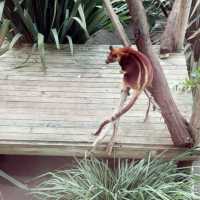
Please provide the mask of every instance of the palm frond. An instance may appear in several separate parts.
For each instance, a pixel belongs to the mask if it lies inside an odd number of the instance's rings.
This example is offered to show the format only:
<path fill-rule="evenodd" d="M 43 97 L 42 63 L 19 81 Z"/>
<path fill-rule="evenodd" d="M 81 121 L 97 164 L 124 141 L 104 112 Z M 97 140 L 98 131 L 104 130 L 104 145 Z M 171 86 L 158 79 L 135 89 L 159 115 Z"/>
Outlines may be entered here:
<path fill-rule="evenodd" d="M 23 35 L 19 33 L 15 35 L 9 45 L 9 49 L 12 49 L 17 42 L 22 36 Z"/>
<path fill-rule="evenodd" d="M 2 20 L 3 10 L 4 12 L 5 1 L 3 0 L 0 2 L 0 21 Z"/>
<path fill-rule="evenodd" d="M 58 33 L 56 29 L 55 28 L 51 30 L 56 44 L 57 49 L 60 49 L 60 46 Z"/>
<path fill-rule="evenodd" d="M 9 30 L 10 22 L 10 20 L 4 19 L 2 24 L 0 28 L 0 47 L 1 47 Z"/>
<path fill-rule="evenodd" d="M 43 68 L 44 73 L 46 70 L 46 64 L 45 53 L 44 40 L 44 36 L 40 33 L 38 33 L 38 37 L 37 41 L 38 47 L 40 53 L 40 57 Z"/>
<path fill-rule="evenodd" d="M 73 43 L 72 39 L 69 35 L 65 36 L 67 37 L 69 44 L 71 55 L 75 54 L 74 53 L 73 47 Z"/>

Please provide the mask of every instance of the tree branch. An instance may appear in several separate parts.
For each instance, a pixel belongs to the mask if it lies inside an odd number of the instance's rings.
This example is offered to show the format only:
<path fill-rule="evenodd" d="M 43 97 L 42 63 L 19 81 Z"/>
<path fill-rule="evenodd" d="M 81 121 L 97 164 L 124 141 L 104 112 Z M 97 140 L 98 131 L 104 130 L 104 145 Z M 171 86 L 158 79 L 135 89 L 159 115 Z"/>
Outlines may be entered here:
<path fill-rule="evenodd" d="M 99 142 L 105 137 L 112 127 L 113 129 L 113 132 L 110 140 L 108 144 L 107 149 L 108 154 L 111 154 L 113 146 L 117 133 L 119 125 L 119 122 L 120 118 L 119 118 L 113 122 L 113 127 L 109 124 L 109 126 L 103 130 L 103 127 L 111 121 L 107 120 L 104 120 L 106 121 L 102 122 L 99 128 L 96 133 L 99 133 L 98 137 L 97 137 L 92 146 L 93 146 L 92 150 L 94 150 Z M 123 27 L 120 22 L 118 17 L 115 13 L 110 2 L 110 0 L 103 0 L 109 16 L 122 42 L 124 46 L 131 46 L 131 43 L 128 38 L 125 32 Z M 117 112 L 118 114 L 123 107 L 123 106 L 126 101 L 129 91 L 130 90 L 124 91 L 123 89 L 121 95 L 120 99 L 120 103 L 118 107 L 112 116 L 114 116 Z M 152 103 L 154 108 L 155 108 L 159 107 L 153 102 L 151 97 L 149 96 L 147 91 L 145 89 L 145 94 L 149 100 L 149 102 L 145 117 L 144 121 L 146 121 L 148 117 L 150 106 L 151 102 Z"/>
<path fill-rule="evenodd" d="M 131 46 L 131 43 L 127 36 L 123 27 L 118 17 L 115 13 L 114 11 L 111 3 L 110 0 L 103 0 L 105 7 L 110 18 L 114 27 L 117 31 L 119 38 L 122 42 L 123 45 L 126 46 Z"/>
<path fill-rule="evenodd" d="M 172 10 L 170 13 L 165 30 L 161 38 L 160 52 L 161 54 L 165 54 L 175 52 L 178 50 L 181 50 L 183 47 L 184 40 L 188 22 L 190 10 L 192 2 L 192 0 L 175 0 Z"/>
<path fill-rule="evenodd" d="M 115 13 L 112 7 L 110 0 L 103 0 L 105 7 L 110 18 L 113 24 L 115 29 L 116 29 L 119 36 L 124 46 L 131 46 L 131 43 L 128 38 L 122 25 L 119 20 L 118 16 Z M 113 122 L 113 130 L 112 136 L 107 148 L 107 152 L 110 154 L 112 150 L 113 145 L 115 141 L 115 138 L 118 130 L 119 124 L 119 120 L 121 119 L 117 119 L 117 120 Z M 92 150 L 94 150 L 99 142 L 105 137 L 112 127 L 112 126 L 109 126 L 97 137 L 92 146 L 93 146 Z M 126 101 L 128 95 L 128 91 L 123 91 L 121 92 L 120 103 L 118 107 L 114 113 L 117 111 L 121 110 L 121 109 Z"/>
<path fill-rule="evenodd" d="M 171 135 L 173 141 L 176 146 L 186 147 L 187 146 L 192 146 L 194 142 L 193 137 L 192 139 L 191 129 L 187 121 L 183 117 L 180 113 L 174 101 L 162 69 L 158 59 L 156 55 L 154 54 L 152 46 L 149 35 L 147 21 L 144 8 L 141 0 L 126 0 L 128 4 L 129 10 L 132 17 L 132 21 L 133 33 L 135 37 L 136 45 L 140 51 L 147 55 L 153 66 L 154 72 L 154 78 L 152 83 L 152 87 L 148 89 L 154 98 L 154 99 L 159 106 L 163 117 Z"/>

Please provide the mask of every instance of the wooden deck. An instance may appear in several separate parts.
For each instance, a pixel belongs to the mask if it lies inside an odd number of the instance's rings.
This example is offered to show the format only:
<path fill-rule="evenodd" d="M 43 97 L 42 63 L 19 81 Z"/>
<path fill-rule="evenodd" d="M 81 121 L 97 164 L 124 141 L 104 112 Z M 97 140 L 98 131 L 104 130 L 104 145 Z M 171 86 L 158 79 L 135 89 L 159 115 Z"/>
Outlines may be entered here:
<path fill-rule="evenodd" d="M 41 66 L 38 51 L 33 54 L 26 67 L 18 69 L 14 68 L 24 61 L 30 49 L 25 47 L 18 51 L 13 50 L 0 57 L 0 154 L 48 155 L 84 156 L 86 151 L 90 149 L 95 137 L 90 134 L 95 131 L 99 124 L 106 116 L 111 115 L 113 111 L 118 104 L 120 95 L 120 79 L 119 68 L 117 64 L 105 65 L 105 58 L 108 50 L 108 46 L 74 46 L 75 56 L 70 56 L 69 49 L 65 49 L 60 51 L 50 48 L 46 53 L 47 65 L 48 67 L 45 75 L 41 70 Z M 159 112 L 155 112 L 151 111 L 148 122 L 144 123 L 143 122 L 147 106 L 147 100 L 145 96 L 141 96 L 135 107 L 121 119 L 119 134 L 114 150 L 114 155 L 120 157 L 142 157 L 147 151 L 160 152 L 169 148 L 168 155 L 181 151 L 174 147 L 167 129 Z M 174 89 L 176 84 L 181 83 L 187 76 L 184 54 L 180 53 L 169 56 L 171 57 L 161 61 L 162 65 L 176 101 L 181 111 L 185 116 L 189 117 L 191 110 L 191 105 L 192 101 L 191 94 L 178 92 Z M 96 155 L 101 156 L 107 156 L 105 152 L 105 147 L 108 136 L 100 146 L 96 149 Z M 158 47 L 154 47 L 156 52 Z"/>

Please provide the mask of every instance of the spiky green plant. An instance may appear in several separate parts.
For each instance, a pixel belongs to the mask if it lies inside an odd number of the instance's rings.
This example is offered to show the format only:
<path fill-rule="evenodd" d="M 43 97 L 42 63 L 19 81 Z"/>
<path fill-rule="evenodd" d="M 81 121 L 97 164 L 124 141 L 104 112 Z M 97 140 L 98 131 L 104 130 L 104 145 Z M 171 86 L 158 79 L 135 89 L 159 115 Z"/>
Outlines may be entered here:
<path fill-rule="evenodd" d="M 161 22 L 165 22 L 172 7 L 172 1 L 170 0 L 143 0 L 143 4 L 145 8 L 147 16 L 148 21 L 150 26 L 150 31 L 154 31 L 158 29 L 158 25 L 159 26 Z"/>
<path fill-rule="evenodd" d="M 83 42 L 88 39 L 89 35 L 110 24 L 110 21 L 102 5 L 102 1 L 96 0 L 92 1 L 88 0 L 39 0 L 36 1 L 32 0 L 25 0 L 21 1 L 17 0 L 7 0 L 5 4 L 4 16 L 12 21 L 13 27 L 17 32 L 21 32 L 24 36 L 25 42 L 37 42 L 37 37 L 38 33 L 43 34 L 45 43 L 49 43 L 56 42 L 57 48 L 59 45 L 59 43 L 68 43 L 69 37 L 76 43 Z M 124 0 L 111 1 L 116 11 L 124 22 L 127 18 L 128 11 L 126 6 L 124 6 Z"/>
<path fill-rule="evenodd" d="M 0 19 L 3 14 L 4 19 L 10 21 L 10 27 L 12 31 L 0 32 L 0 36 L 6 34 L 8 41 L 11 41 L 14 36 L 17 43 L 15 35 L 20 35 L 21 41 L 27 43 L 31 43 L 38 46 L 40 52 L 41 62 L 44 70 L 46 69 L 45 62 L 45 51 L 44 53 L 45 43 L 55 43 L 57 48 L 60 49 L 62 43 L 69 43 L 72 55 L 73 53 L 73 43 L 84 43 L 89 37 L 92 34 L 103 28 L 112 28 L 111 22 L 106 12 L 101 0 L 36 0 L 2 0 L 0 3 Z M 157 22 L 163 20 L 163 15 L 160 13 L 167 13 L 170 8 L 169 3 L 172 0 L 144 0 L 143 2 L 146 10 L 152 32 L 153 31 L 158 28 Z M 111 0 L 112 5 L 116 13 L 119 17 L 122 23 L 127 22 L 130 18 L 125 0 Z M 5 52 L 10 49 L 8 46 L 0 50 L 1 55 Z M 3 23 L 1 27 L 5 27 Z"/>
<path fill-rule="evenodd" d="M 44 42 L 49 43 L 55 42 L 58 49 L 60 43 L 68 43 L 70 37 L 73 42 L 78 43 L 86 41 L 90 35 L 105 27 L 110 27 L 112 25 L 107 15 L 101 0 L 36 0 L 38 1 L 30 0 L 6 0 L 3 16 L 11 21 L 14 32 L 20 32 L 24 37 L 24 41 L 27 42 L 37 43 L 38 33 L 43 34 L 44 38 Z M 154 26 L 158 20 L 162 19 L 161 13 L 165 13 L 169 12 L 171 0 L 144 0 L 143 2 L 146 9 L 147 15 L 150 23 L 150 27 L 154 27 Z M 130 19 L 127 6 L 125 0 L 111 0 L 114 9 L 123 23 Z"/>
<path fill-rule="evenodd" d="M 0 4 L 0 15 L 3 15 L 3 18 L 10 21 L 10 27 L 12 31 L 8 32 L 8 25 L 7 28 L 2 24 L 3 29 L 0 33 L 0 43 L 2 34 L 4 39 L 6 35 L 8 41 L 12 40 L 12 36 L 16 38 L 15 35 L 20 33 L 23 37 L 22 42 L 27 43 L 32 43 L 35 47 L 35 43 L 40 51 L 41 62 L 44 70 L 46 69 L 45 60 L 45 43 L 55 43 L 57 48 L 60 49 L 60 44 L 69 43 L 72 55 L 73 53 L 73 43 L 83 43 L 88 39 L 90 35 L 103 28 L 111 26 L 111 23 L 102 4 L 102 1 L 98 0 L 92 1 L 88 0 L 17 0 L 3 0 Z M 123 22 L 127 21 L 129 19 L 127 6 L 124 6 L 125 4 L 124 0 L 112 0 L 115 11 Z M 3 49 L 2 48 L 0 54 L 6 52 L 9 48 L 7 47 Z"/>
<path fill-rule="evenodd" d="M 184 200 L 189 200 L 200 199 L 200 196 L 196 193 L 192 192 L 191 187 L 195 181 L 199 180 L 199 176 L 190 175 L 182 169 L 177 168 L 176 163 L 176 159 L 169 161 L 165 161 L 160 158 L 154 159 L 150 156 L 135 163 L 130 163 L 127 161 L 120 161 L 118 167 L 114 169 L 109 168 L 106 162 L 100 161 L 95 158 L 78 161 L 78 165 L 75 169 L 67 170 L 46 174 L 40 177 L 44 180 L 35 188 L 31 190 L 36 199 L 57 200 Z"/>
<path fill-rule="evenodd" d="M 36 0 L 38 1 L 30 0 L 7 0 L 3 2 L 0 10 L 0 14 L 3 13 L 4 18 L 11 20 L 12 31 L 13 34 L 20 33 L 23 35 L 23 42 L 34 43 L 38 43 L 38 35 L 44 37 L 44 43 L 56 43 L 56 47 L 60 49 L 60 43 L 79 43 L 85 42 L 89 37 L 92 34 L 103 28 L 108 28 L 112 27 L 111 21 L 109 19 L 101 0 Z M 150 25 L 152 31 L 155 26 L 156 22 L 164 18 L 160 13 L 167 13 L 170 8 L 169 3 L 172 0 L 144 0 L 143 2 L 146 10 Z M 111 0 L 112 6 L 122 22 L 123 23 L 127 22 L 130 18 L 128 14 L 128 8 L 125 0 Z"/>

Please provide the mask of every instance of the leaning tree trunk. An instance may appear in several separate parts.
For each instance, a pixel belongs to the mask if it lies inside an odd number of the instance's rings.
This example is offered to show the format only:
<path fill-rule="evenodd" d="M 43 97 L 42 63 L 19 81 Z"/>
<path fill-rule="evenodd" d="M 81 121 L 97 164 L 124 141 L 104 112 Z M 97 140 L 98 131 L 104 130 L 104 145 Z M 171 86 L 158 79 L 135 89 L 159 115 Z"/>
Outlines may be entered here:
<path fill-rule="evenodd" d="M 197 89 L 196 87 L 194 92 L 193 99 L 193 110 L 190 123 L 191 123 L 192 128 L 193 126 L 193 131 L 195 139 L 195 143 L 198 144 L 199 144 L 200 140 L 200 112 L 200 86 L 197 86 Z"/>
<path fill-rule="evenodd" d="M 141 0 L 126 0 L 128 4 L 129 10 L 132 17 L 132 23 L 133 31 L 135 38 L 136 44 L 139 50 L 148 56 L 153 66 L 154 70 L 154 78 L 152 83 L 152 87 L 148 89 L 152 95 L 157 103 L 160 107 L 162 115 L 168 128 L 171 135 L 173 141 L 176 146 L 188 147 L 193 145 L 193 139 L 191 135 L 191 130 L 189 125 L 187 121 L 183 117 L 179 111 L 173 99 L 168 85 L 160 64 L 158 59 L 153 51 L 152 46 L 149 35 L 147 21 L 144 8 Z"/>
<path fill-rule="evenodd" d="M 183 47 L 184 40 L 187 27 L 190 10 L 191 6 L 192 0 L 175 0 L 172 10 L 168 18 L 167 24 L 164 32 L 161 38 L 160 53 L 163 54 L 175 52 L 178 50 L 182 49 Z"/>
<path fill-rule="evenodd" d="M 189 57 L 187 57 L 187 64 L 189 72 L 190 77 L 192 72 L 192 71 L 200 67 L 200 36 L 199 27 L 200 19 L 198 18 L 200 15 L 199 16 L 200 10 L 200 4 L 199 0 L 193 0 L 192 2 L 190 18 L 190 24 L 188 27 L 186 37 L 187 42 L 187 46 L 190 46 L 190 53 L 191 53 Z M 193 129 L 193 134 L 195 139 L 195 143 L 197 146 L 200 142 L 200 86 L 198 83 L 195 88 L 194 88 L 192 92 L 193 96 L 193 110 L 192 115 L 190 121 L 191 126 Z"/>

